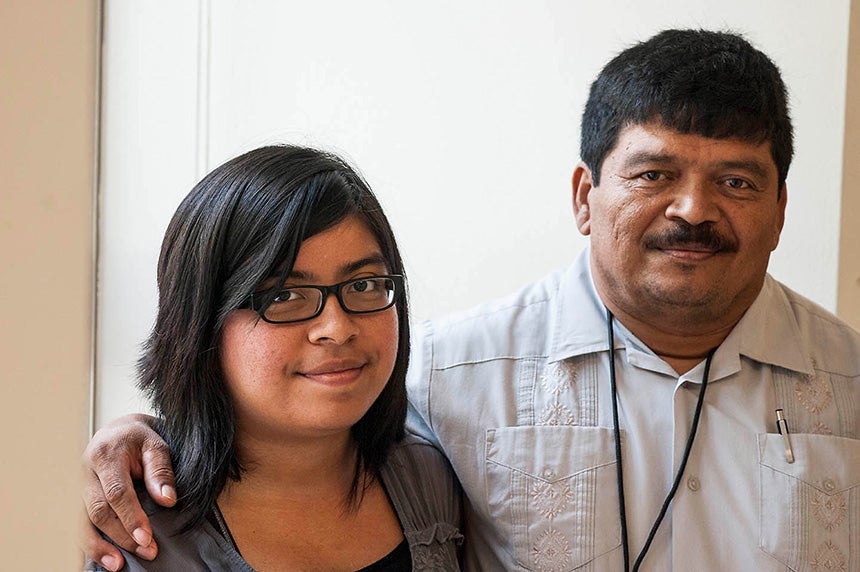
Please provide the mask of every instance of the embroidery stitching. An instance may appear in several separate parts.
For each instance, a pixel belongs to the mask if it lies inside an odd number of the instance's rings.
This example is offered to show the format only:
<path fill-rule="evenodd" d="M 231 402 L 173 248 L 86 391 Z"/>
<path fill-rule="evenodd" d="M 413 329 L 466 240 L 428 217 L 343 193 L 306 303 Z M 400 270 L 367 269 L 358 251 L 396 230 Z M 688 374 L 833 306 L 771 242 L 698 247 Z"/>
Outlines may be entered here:
<path fill-rule="evenodd" d="M 549 393 L 557 397 L 567 391 L 571 390 L 577 379 L 577 371 L 563 363 L 548 368 L 548 372 L 543 374 L 540 381 L 543 388 Z"/>
<path fill-rule="evenodd" d="M 833 495 L 829 495 L 816 491 L 811 501 L 812 513 L 821 526 L 828 531 L 840 526 L 845 519 L 848 512 L 846 500 L 844 493 Z"/>
<path fill-rule="evenodd" d="M 542 481 L 533 481 L 531 494 L 536 510 L 546 518 L 552 520 L 566 509 L 567 505 L 574 500 L 574 496 L 567 481 L 560 483 L 549 483 Z"/>
<path fill-rule="evenodd" d="M 810 433 L 824 435 L 833 435 L 832 429 L 828 426 L 820 421 L 816 421 L 810 428 Z"/>
<path fill-rule="evenodd" d="M 540 425 L 548 425 L 552 426 L 565 425 L 575 425 L 575 420 L 572 413 L 569 408 L 557 401 L 556 401 L 545 406 L 541 413 L 538 423 Z"/>
<path fill-rule="evenodd" d="M 819 570 L 847 572 L 846 557 L 843 551 L 831 542 L 827 541 L 819 546 L 810 564 L 815 570 Z"/>
<path fill-rule="evenodd" d="M 832 393 L 830 388 L 826 382 L 817 374 L 812 376 L 805 376 L 797 380 L 795 387 L 795 394 L 797 398 L 806 409 L 813 413 L 818 413 L 827 407 L 832 402 Z"/>
<path fill-rule="evenodd" d="M 550 528 L 540 535 L 532 548 L 535 565 L 537 570 L 541 572 L 562 572 L 568 567 L 571 554 L 571 550 L 570 545 L 566 537 L 555 529 Z"/>

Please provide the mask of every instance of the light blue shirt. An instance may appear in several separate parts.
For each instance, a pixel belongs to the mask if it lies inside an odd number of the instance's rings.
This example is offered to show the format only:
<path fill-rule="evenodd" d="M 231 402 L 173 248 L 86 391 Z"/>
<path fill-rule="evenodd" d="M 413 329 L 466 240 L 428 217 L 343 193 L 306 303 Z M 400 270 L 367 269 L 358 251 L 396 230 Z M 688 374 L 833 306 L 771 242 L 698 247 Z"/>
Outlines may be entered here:
<path fill-rule="evenodd" d="M 452 463 L 466 493 L 466 564 L 471 570 L 622 570 L 620 527 L 610 395 L 605 310 L 592 284 L 587 249 L 569 269 L 551 275 L 513 296 L 449 318 L 425 323 L 415 338 L 409 382 L 411 430 L 436 443 Z M 641 570 L 860 570 L 860 335 L 836 317 L 767 276 L 760 295 L 715 354 L 697 437 L 681 484 Z M 626 505 L 631 563 L 641 549 L 669 489 L 687 439 L 705 363 L 681 376 L 616 321 L 616 364 Z M 796 461 L 788 464 L 773 412 L 778 406 L 786 412 Z"/>

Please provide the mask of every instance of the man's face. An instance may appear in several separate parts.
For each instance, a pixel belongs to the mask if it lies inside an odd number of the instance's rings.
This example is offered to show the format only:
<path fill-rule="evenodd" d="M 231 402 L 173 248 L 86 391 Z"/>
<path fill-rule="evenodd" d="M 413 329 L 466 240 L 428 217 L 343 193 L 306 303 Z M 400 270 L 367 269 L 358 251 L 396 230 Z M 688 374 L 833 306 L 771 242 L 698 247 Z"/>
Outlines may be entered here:
<path fill-rule="evenodd" d="M 739 319 L 760 291 L 771 252 L 776 248 L 783 224 L 786 192 L 779 193 L 777 169 L 771 156 L 770 142 L 759 144 L 733 139 L 714 139 L 692 134 L 683 134 L 655 123 L 624 127 L 615 146 L 603 162 L 599 186 L 595 186 L 588 168 L 579 164 L 574 174 L 574 208 L 580 232 L 591 237 L 591 263 L 596 287 L 611 310 L 623 312 L 659 328 L 670 311 L 700 322 L 703 329 Z"/>

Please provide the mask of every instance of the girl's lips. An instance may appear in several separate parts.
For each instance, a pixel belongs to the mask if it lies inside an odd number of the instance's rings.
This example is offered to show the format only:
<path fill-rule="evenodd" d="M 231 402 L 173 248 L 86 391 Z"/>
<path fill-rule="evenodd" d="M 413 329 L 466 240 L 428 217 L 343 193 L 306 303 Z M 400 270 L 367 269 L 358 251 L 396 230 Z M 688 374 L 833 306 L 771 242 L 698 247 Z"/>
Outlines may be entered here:
<path fill-rule="evenodd" d="M 358 361 L 350 360 L 325 363 L 306 371 L 300 372 L 301 375 L 310 380 L 327 385 L 345 385 L 356 381 L 363 371 L 365 363 Z"/>

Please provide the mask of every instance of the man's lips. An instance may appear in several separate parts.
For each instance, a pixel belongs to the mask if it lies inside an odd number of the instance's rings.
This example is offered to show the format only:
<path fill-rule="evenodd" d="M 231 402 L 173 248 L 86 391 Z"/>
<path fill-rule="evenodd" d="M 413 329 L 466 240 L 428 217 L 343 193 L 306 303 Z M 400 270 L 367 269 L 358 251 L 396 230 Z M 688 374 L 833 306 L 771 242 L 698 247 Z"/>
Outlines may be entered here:
<path fill-rule="evenodd" d="M 657 249 L 675 258 L 693 261 L 704 260 L 720 252 L 720 250 L 708 246 L 693 244 L 680 244 L 676 245 L 668 245 Z"/>
<path fill-rule="evenodd" d="M 699 250 L 679 248 L 667 248 L 665 249 L 660 249 L 663 253 L 668 255 L 675 259 L 687 262 L 697 262 L 708 259 L 717 254 L 717 251 L 709 250 Z"/>

